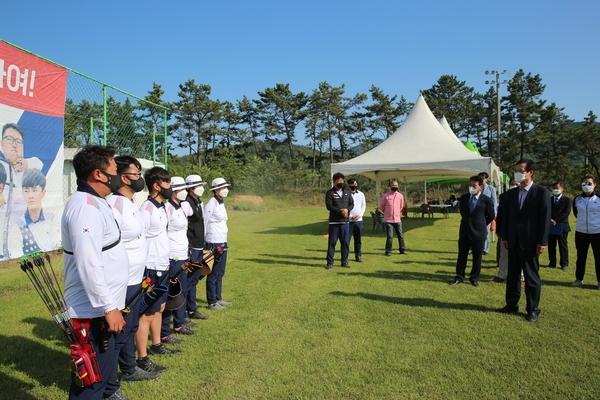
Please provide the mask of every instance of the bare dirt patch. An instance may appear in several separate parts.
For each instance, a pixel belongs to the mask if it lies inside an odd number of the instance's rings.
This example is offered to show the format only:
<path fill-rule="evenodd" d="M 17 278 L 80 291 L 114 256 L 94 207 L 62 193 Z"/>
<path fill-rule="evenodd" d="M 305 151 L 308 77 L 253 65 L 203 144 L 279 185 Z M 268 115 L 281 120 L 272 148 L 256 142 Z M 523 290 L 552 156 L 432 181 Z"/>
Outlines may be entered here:
<path fill-rule="evenodd" d="M 234 196 L 231 200 L 232 203 L 251 203 L 256 205 L 260 205 L 264 204 L 264 202 L 261 196 L 240 195 L 238 196 Z"/>

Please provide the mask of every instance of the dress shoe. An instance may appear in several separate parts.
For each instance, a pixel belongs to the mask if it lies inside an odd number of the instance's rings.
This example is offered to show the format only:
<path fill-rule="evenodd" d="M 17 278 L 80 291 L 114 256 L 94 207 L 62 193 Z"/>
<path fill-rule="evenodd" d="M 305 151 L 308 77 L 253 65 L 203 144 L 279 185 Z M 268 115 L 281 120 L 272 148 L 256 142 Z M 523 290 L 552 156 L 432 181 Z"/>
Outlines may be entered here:
<path fill-rule="evenodd" d="M 538 319 L 538 314 L 534 313 L 535 312 L 529 312 L 525 318 L 528 321 L 532 323 L 536 322 Z"/>
<path fill-rule="evenodd" d="M 349 264 L 347 263 L 342 263 L 342 268 L 350 268 Z"/>
<path fill-rule="evenodd" d="M 518 312 L 518 306 L 509 306 L 507 305 L 502 308 L 501 308 L 496 311 L 503 314 L 516 313 Z"/>
<path fill-rule="evenodd" d="M 555 268 L 556 266 L 557 265 L 551 263 L 547 265 L 547 268 Z"/>
<path fill-rule="evenodd" d="M 333 265 L 331 264 L 327 264 L 325 268 L 328 269 L 328 270 L 333 268 Z"/>
<path fill-rule="evenodd" d="M 504 283 L 505 281 L 506 280 L 498 277 L 494 277 L 491 281 L 497 283 Z"/>
<path fill-rule="evenodd" d="M 565 266 L 561 267 L 561 270 L 566 271 L 568 271 L 569 267 L 568 269 L 568 266 Z"/>
<path fill-rule="evenodd" d="M 385 253 L 385 256 L 391 256 L 391 253 Z"/>
<path fill-rule="evenodd" d="M 407 251 L 400 251 L 400 254 L 403 255 L 407 254 Z"/>
<path fill-rule="evenodd" d="M 470 281 L 471 285 L 475 287 L 476 287 L 480 286 L 478 285 L 478 281 L 472 280 L 474 281 Z"/>
<path fill-rule="evenodd" d="M 453 286 L 462 283 L 462 281 L 458 279 L 455 279 L 455 280 L 449 283 L 449 284 Z"/>
<path fill-rule="evenodd" d="M 363 262 L 362 257 L 359 256 L 355 258 L 355 261 L 358 262 Z"/>

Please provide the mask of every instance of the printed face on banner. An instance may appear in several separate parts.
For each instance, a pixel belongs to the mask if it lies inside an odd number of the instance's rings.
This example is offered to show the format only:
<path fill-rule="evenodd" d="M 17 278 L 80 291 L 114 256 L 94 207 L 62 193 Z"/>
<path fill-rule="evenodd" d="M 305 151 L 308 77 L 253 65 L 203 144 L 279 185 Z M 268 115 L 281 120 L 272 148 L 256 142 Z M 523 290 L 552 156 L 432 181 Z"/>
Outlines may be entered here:
<path fill-rule="evenodd" d="M 60 218 L 63 206 L 63 191 L 62 187 L 64 116 L 67 70 L 0 41 L 0 125 L 2 131 L 0 149 L 0 261 L 29 254 L 34 250 L 49 251 L 61 247 Z"/>

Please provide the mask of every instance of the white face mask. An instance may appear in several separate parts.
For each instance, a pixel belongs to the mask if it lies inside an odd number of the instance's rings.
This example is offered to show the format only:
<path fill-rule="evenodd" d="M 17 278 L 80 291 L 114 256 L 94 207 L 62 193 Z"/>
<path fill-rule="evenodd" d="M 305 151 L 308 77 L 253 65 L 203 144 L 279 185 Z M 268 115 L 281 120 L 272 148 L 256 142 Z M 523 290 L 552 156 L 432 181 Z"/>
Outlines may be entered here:
<path fill-rule="evenodd" d="M 562 193 L 560 189 L 553 189 L 552 192 L 554 196 L 560 196 L 561 192 Z"/>
<path fill-rule="evenodd" d="M 472 195 L 476 195 L 478 193 L 478 189 L 474 187 L 470 186 L 469 189 L 469 193 Z"/>
<path fill-rule="evenodd" d="M 526 174 L 524 173 L 519 172 L 515 172 L 514 175 L 514 180 L 519 183 L 524 181 L 526 178 Z"/>
<path fill-rule="evenodd" d="M 223 198 L 227 197 L 227 196 L 229 192 L 230 191 L 226 188 L 225 188 L 221 190 L 219 194 Z"/>
<path fill-rule="evenodd" d="M 184 190 L 183 190 L 176 193 L 176 198 L 181 201 L 185 201 L 185 200 L 187 196 L 187 192 Z"/>
<path fill-rule="evenodd" d="M 587 186 L 582 186 L 582 188 L 583 192 L 588 193 L 590 193 L 594 191 L 594 186 L 589 186 L 585 185 Z"/>
<path fill-rule="evenodd" d="M 203 186 L 199 186 L 194 189 L 194 194 L 195 192 L 196 196 L 200 197 L 202 196 L 204 192 L 204 188 Z"/>

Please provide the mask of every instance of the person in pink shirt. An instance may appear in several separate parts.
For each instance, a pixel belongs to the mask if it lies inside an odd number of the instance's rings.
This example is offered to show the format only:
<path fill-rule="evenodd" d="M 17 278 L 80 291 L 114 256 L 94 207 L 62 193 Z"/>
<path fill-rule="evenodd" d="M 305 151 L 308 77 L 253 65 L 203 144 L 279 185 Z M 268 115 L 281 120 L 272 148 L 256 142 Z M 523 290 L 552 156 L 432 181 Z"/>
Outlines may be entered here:
<path fill-rule="evenodd" d="M 399 191 L 399 186 L 397 181 L 393 180 L 390 185 L 390 191 L 383 196 L 380 202 L 380 209 L 384 214 L 384 222 L 386 223 L 387 233 L 385 252 L 385 256 L 391 256 L 392 252 L 392 244 L 395 232 L 399 242 L 399 250 L 400 254 L 407 254 L 402 229 L 401 216 L 401 212 L 404 207 L 404 197 Z"/>

